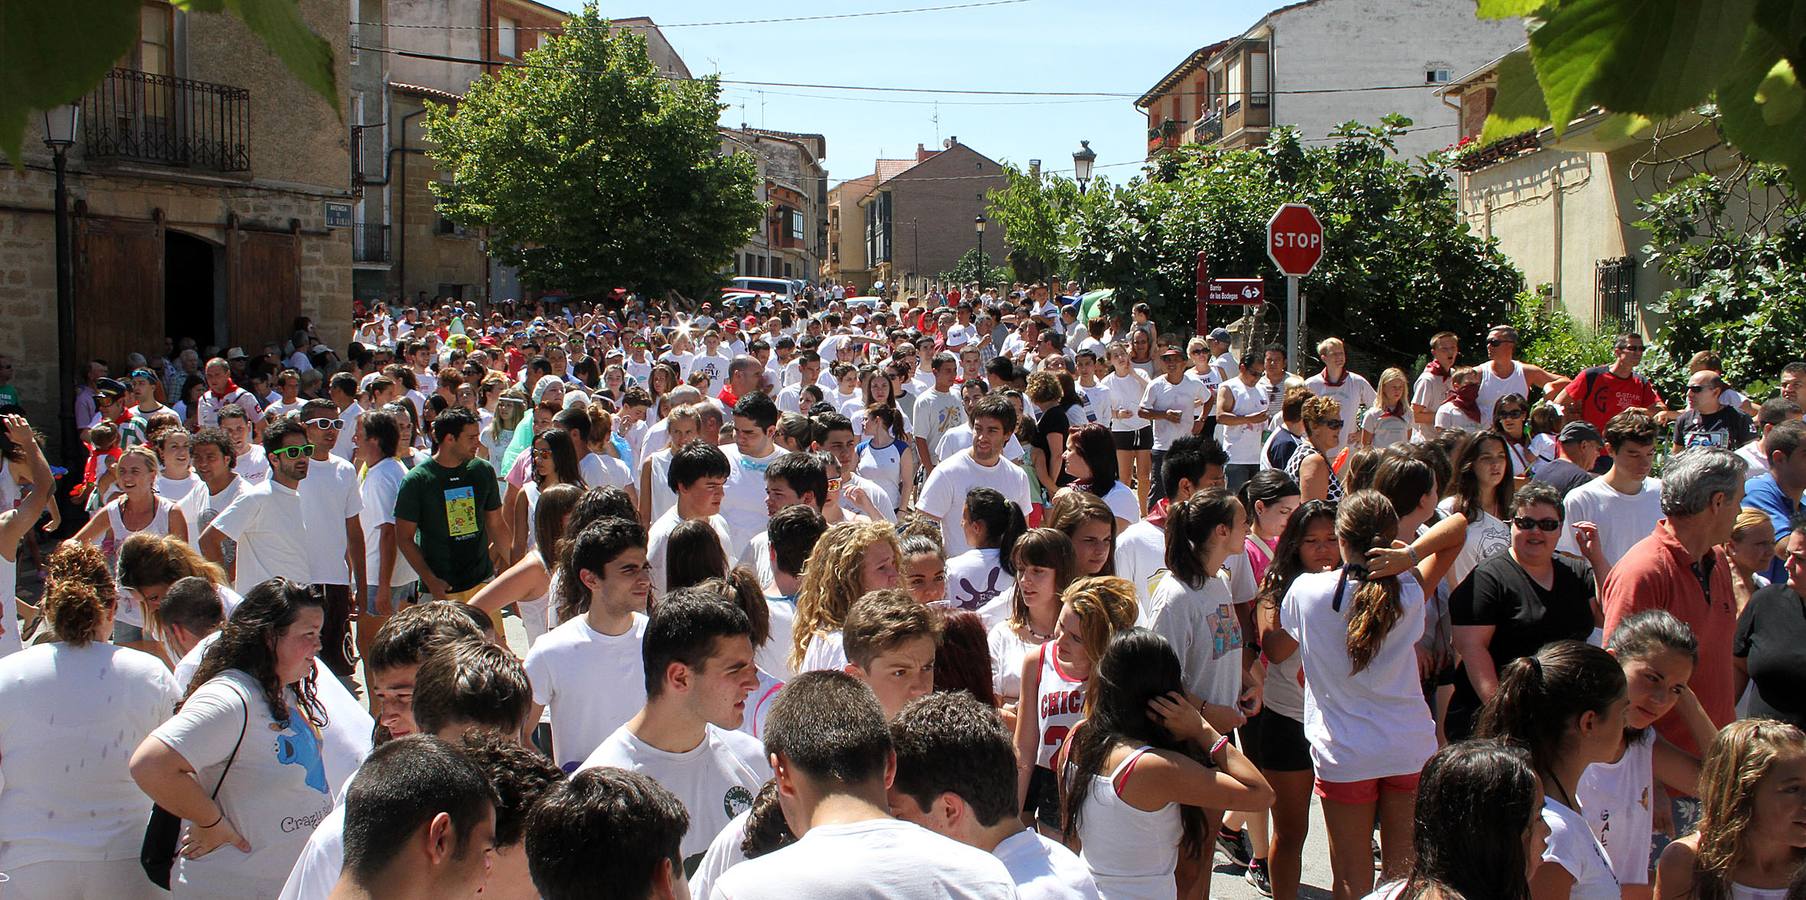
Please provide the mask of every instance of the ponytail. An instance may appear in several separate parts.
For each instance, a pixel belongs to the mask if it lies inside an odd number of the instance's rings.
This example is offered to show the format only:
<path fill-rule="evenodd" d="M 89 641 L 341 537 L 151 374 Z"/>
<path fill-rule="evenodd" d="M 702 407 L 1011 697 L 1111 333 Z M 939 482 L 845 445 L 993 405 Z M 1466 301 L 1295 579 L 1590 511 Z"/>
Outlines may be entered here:
<path fill-rule="evenodd" d="M 1027 529 L 1026 520 L 1020 505 L 1005 499 L 1002 494 L 994 489 L 981 487 L 974 489 L 967 494 L 964 507 L 964 515 L 984 531 L 984 538 L 977 544 L 977 549 L 998 549 L 1001 566 L 1005 572 L 1013 576 L 1015 572 L 1012 556 L 1015 544 Z"/>
<path fill-rule="evenodd" d="M 61 579 L 50 584 L 41 603 L 42 612 L 61 641 L 71 646 L 82 647 L 91 643 L 109 605 L 91 583 L 73 579 Z"/>
<path fill-rule="evenodd" d="M 1363 567 L 1345 566 L 1335 594 L 1338 604 L 1348 579 L 1360 582 L 1352 597 L 1345 647 L 1352 664 L 1351 675 L 1360 673 L 1371 663 L 1387 636 L 1403 615 L 1400 580 L 1397 576 L 1369 577 Z M 1338 538 L 1361 550 L 1389 546 L 1398 534 L 1398 518 L 1391 501 L 1376 491 L 1363 489 L 1346 496 L 1337 512 L 1336 529 Z"/>
<path fill-rule="evenodd" d="M 1241 506 L 1241 501 L 1225 489 L 1212 489 L 1200 492 L 1180 503 L 1169 506 L 1166 534 L 1167 544 L 1165 559 L 1166 568 L 1188 588 L 1196 591 L 1217 573 L 1207 570 L 1203 560 L 1209 541 L 1219 526 L 1233 528 L 1236 510 Z"/>
<path fill-rule="evenodd" d="M 1509 739 L 1528 749 L 1538 770 L 1552 770 L 1574 719 L 1586 712 L 1601 713 L 1626 692 L 1626 679 L 1619 662 L 1605 650 L 1579 641 L 1565 640 L 1549 643 L 1534 655 L 1513 660 L 1500 671 L 1498 690 L 1482 709 L 1475 736 Z"/>

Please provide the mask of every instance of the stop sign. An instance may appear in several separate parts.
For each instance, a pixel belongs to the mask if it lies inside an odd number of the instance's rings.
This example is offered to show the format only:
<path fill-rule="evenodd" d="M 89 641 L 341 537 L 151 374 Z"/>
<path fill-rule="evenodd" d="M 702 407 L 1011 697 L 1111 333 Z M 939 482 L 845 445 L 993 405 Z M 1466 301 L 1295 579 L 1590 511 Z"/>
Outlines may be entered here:
<path fill-rule="evenodd" d="M 1280 206 L 1268 223 L 1268 256 L 1284 275 L 1301 277 L 1309 274 L 1320 261 L 1323 251 L 1323 229 L 1312 208 L 1303 204 L 1288 203 Z"/>

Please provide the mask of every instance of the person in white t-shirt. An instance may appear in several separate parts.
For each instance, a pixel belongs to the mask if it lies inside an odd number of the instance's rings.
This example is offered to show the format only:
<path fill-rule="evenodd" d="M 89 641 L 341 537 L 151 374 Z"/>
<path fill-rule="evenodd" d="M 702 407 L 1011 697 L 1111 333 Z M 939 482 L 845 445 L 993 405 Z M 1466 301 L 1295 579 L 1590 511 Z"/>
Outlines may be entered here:
<path fill-rule="evenodd" d="M 1437 411 L 1447 398 L 1459 349 L 1459 337 L 1452 332 L 1444 331 L 1434 335 L 1430 342 L 1431 359 L 1413 385 L 1410 400 L 1414 440 L 1426 441 L 1435 435 L 1437 428 L 1435 420 Z"/>
<path fill-rule="evenodd" d="M 1210 394 L 1203 381 L 1189 376 L 1184 367 L 1184 356 L 1178 348 L 1169 346 L 1159 356 L 1166 374 L 1150 381 L 1142 398 L 1137 415 L 1153 422 L 1152 466 L 1150 502 L 1163 499 L 1161 471 L 1165 456 L 1175 441 L 1194 432 L 1201 403 Z"/>
<path fill-rule="evenodd" d="M 351 638 L 352 614 L 367 607 L 367 557 L 361 518 L 364 506 L 358 469 L 331 452 L 340 430 L 350 424 L 340 420 L 336 406 L 330 400 L 314 399 L 301 405 L 301 418 L 307 441 L 313 448 L 306 479 L 298 485 L 314 588 L 326 600 L 327 624 L 322 637 L 322 658 L 336 675 L 347 678 L 356 670 Z"/>
<path fill-rule="evenodd" d="M 648 558 L 654 587 L 661 593 L 666 589 L 668 571 L 666 558 L 668 539 L 679 523 L 689 521 L 704 521 L 713 527 L 720 538 L 724 558 L 733 558 L 729 528 L 725 518 L 719 514 L 731 469 L 726 455 L 713 444 L 698 440 L 676 450 L 666 475 L 668 484 L 675 494 L 675 505 L 654 520 L 648 532 Z"/>
<path fill-rule="evenodd" d="M 1182 502 L 1201 490 L 1226 487 L 1226 457 L 1220 447 L 1201 435 L 1190 435 L 1175 441 L 1168 453 L 1162 472 L 1167 497 L 1154 505 L 1146 518 L 1122 530 L 1117 536 L 1114 563 L 1115 574 L 1134 583 L 1138 602 L 1143 610 L 1142 623 L 1147 623 L 1146 610 L 1152 593 L 1167 573 L 1166 556 L 1168 511 L 1174 503 Z"/>
<path fill-rule="evenodd" d="M 373 752 L 347 791 L 344 803 L 344 867 L 332 895 L 343 897 L 437 898 L 475 895 L 489 884 L 499 799 L 483 770 L 458 748 L 435 737 L 420 735 L 393 741 Z M 441 852 L 420 852 L 420 848 L 432 848 Z"/>
<path fill-rule="evenodd" d="M 532 683 L 534 709 L 527 721 L 536 724 L 542 710 L 550 708 L 554 762 L 571 772 L 615 730 L 642 706 L 645 692 L 641 647 L 652 584 L 646 554 L 645 532 L 635 523 L 610 518 L 591 524 L 573 538 L 567 553 L 570 566 L 555 583 L 554 595 L 561 623 L 533 644 L 524 662 Z"/>
<path fill-rule="evenodd" d="M 705 397 L 714 398 L 726 386 L 728 372 L 731 360 L 726 351 L 721 345 L 722 337 L 718 331 L 711 329 L 703 333 L 703 350 L 690 359 L 684 373 L 686 379 L 699 373 L 709 376 L 709 385 L 703 392 Z"/>
<path fill-rule="evenodd" d="M 609 766 L 583 770 L 554 786 L 539 800 L 528 822 L 524 843 L 529 873 L 539 896 L 553 900 L 599 897 L 648 898 L 652 900 L 680 900 L 691 897 L 679 848 L 691 820 L 680 800 L 650 776 Z M 605 854 L 581 848 L 609 847 Z"/>
<path fill-rule="evenodd" d="M 1337 446 L 1348 446 L 1353 433 L 1359 426 L 1363 407 L 1372 407 L 1378 396 L 1370 382 L 1362 376 L 1347 370 L 1347 347 L 1340 338 L 1330 337 L 1318 343 L 1317 353 L 1324 366 L 1322 371 L 1306 379 L 1305 384 L 1315 396 L 1326 396 L 1339 400 L 1343 413 L 1343 425 Z"/>
<path fill-rule="evenodd" d="M 1658 427 L 1653 419 L 1641 413 L 1625 412 L 1609 421 L 1604 435 L 1611 454 L 1611 467 L 1605 474 L 1571 490 L 1564 499 L 1564 528 L 1556 551 L 1586 559 L 1575 532 L 1590 529 L 1596 533 L 1596 543 L 1604 560 L 1616 562 L 1633 546 L 1651 533 L 1663 516 L 1661 509 L 1661 481 L 1648 476 L 1653 469 Z"/>
<path fill-rule="evenodd" d="M 888 804 L 896 817 L 997 856 L 1002 861 L 1015 883 L 1017 896 L 1026 900 L 1096 900 L 1100 893 L 1085 862 L 1060 843 L 1023 826 L 1012 793 L 1016 780 L 1015 750 L 997 712 L 962 691 L 934 693 L 908 704 L 890 725 L 896 756 L 896 772 L 888 791 Z"/>
<path fill-rule="evenodd" d="M 958 369 L 958 360 L 952 353 L 942 352 L 933 356 L 931 361 L 934 377 L 932 388 L 920 392 L 915 400 L 910 419 L 915 438 L 917 457 L 926 473 L 932 474 L 933 469 L 942 459 L 937 453 L 939 441 L 948 430 L 962 424 L 966 418 L 966 409 L 959 396 L 952 392 Z"/>
<path fill-rule="evenodd" d="M 885 777 L 894 759 L 893 744 L 879 705 L 869 689 L 843 672 L 806 672 L 791 683 L 775 702 L 765 733 L 765 750 L 776 762 L 777 780 L 796 843 L 732 867 L 710 885 L 710 900 L 793 900 L 866 900 L 928 896 L 960 900 L 1017 897 L 1012 876 L 997 857 L 909 822 L 891 818 Z"/>
<path fill-rule="evenodd" d="M 1244 554 L 1249 520 L 1240 500 L 1226 490 L 1209 490 L 1167 508 L 1168 573 L 1153 590 L 1142 616 L 1152 630 L 1166 638 L 1181 661 L 1183 682 L 1189 695 L 1202 701 L 1204 714 L 1220 732 L 1241 727 L 1248 712 L 1258 708 L 1259 684 L 1251 681 L 1244 691 L 1244 670 L 1258 665 L 1258 653 L 1246 651 L 1236 600 L 1251 601 L 1253 597 L 1236 598 L 1224 567 L 1232 556 Z"/>
<path fill-rule="evenodd" d="M 289 420 L 278 420 L 266 430 L 265 442 L 272 461 L 268 480 L 248 486 L 202 531 L 199 550 L 211 561 L 225 566 L 224 543 L 229 539 L 238 545 L 236 564 L 229 572 L 234 576 L 234 588 L 241 594 L 248 594 L 251 587 L 277 575 L 300 584 L 309 584 L 315 568 L 308 547 L 309 540 L 298 486 L 308 473 L 309 464 L 304 427 Z"/>
<path fill-rule="evenodd" d="M 362 513 L 359 520 L 363 531 L 365 594 L 369 602 L 359 613 L 356 623 L 359 656 L 366 655 L 372 641 L 387 619 L 401 607 L 413 603 L 417 590 L 417 576 L 396 546 L 394 509 L 396 498 L 407 468 L 396 456 L 400 432 L 393 415 L 381 410 L 374 410 L 360 415 L 355 424 L 357 448 L 364 458 L 379 460 L 364 469 L 360 490 Z"/>
<path fill-rule="evenodd" d="M 930 472 L 924 484 L 918 506 L 920 511 L 940 522 L 946 554 L 952 558 L 968 549 L 961 520 L 965 495 L 977 487 L 991 487 L 1026 511 L 1030 505 L 1030 493 L 1026 472 L 1002 458 L 1002 452 L 1006 439 L 1014 432 L 1018 417 L 1015 407 L 1004 397 L 992 393 L 974 403 L 972 413 L 974 441 L 972 447 L 951 456 Z"/>
<path fill-rule="evenodd" d="M 127 771 L 127 748 L 137 746 L 168 718 L 184 693 L 163 663 L 152 655 L 110 643 L 117 593 L 105 571 L 98 548 L 69 541 L 51 558 L 53 568 L 99 573 L 96 580 L 68 576 L 50 582 L 40 610 L 62 640 L 29 647 L 0 660 L 0 800 L 0 865 L 13 880 L 8 888 L 27 896 L 148 898 L 164 894 L 148 883 L 137 861 L 144 830 L 145 798 Z"/>
<path fill-rule="evenodd" d="M 751 639 L 752 623 L 731 599 L 704 588 L 692 588 L 661 598 L 647 625 L 642 650 L 647 669 L 645 705 L 583 761 L 580 770 L 608 766 L 645 773 L 678 796 L 690 814 L 689 828 L 680 846 L 686 869 L 693 869 L 712 839 L 733 817 L 751 807 L 754 795 L 772 773 L 760 742 L 740 730 L 748 697 L 759 683 Z"/>
<path fill-rule="evenodd" d="M 673 507 L 677 498 L 669 483 L 668 473 L 672 457 L 676 450 L 699 438 L 701 429 L 701 417 L 692 405 L 678 405 L 659 424 L 663 426 L 659 437 L 668 439 L 668 445 L 652 448 L 649 443 L 644 451 L 637 483 L 637 504 L 642 524 L 649 526 Z M 691 394 L 696 395 L 693 388 L 683 388 Z"/>
<path fill-rule="evenodd" d="M 774 444 L 773 436 L 779 415 L 778 407 L 766 394 L 754 392 L 740 397 L 733 408 L 734 446 L 725 450 L 730 473 L 723 487 L 721 514 L 728 524 L 729 538 L 723 549 L 731 550 L 746 546 L 755 536 L 764 530 L 769 514 L 766 508 L 766 472 L 771 464 L 787 452 Z"/>

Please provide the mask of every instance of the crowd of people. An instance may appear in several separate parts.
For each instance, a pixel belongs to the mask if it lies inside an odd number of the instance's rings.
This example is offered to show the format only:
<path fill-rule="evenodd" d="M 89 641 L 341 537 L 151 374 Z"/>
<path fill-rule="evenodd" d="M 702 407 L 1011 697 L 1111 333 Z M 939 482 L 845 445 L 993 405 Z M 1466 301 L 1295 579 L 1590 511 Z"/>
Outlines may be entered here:
<path fill-rule="evenodd" d="M 1218 328 L 1196 336 L 1162 331 L 1146 306 L 1091 311 L 1060 284 L 948 290 L 849 306 L 844 287 L 677 311 L 619 294 L 591 304 L 380 303 L 360 311 L 342 354 L 305 320 L 257 357 L 172 337 L 158 355 L 87 366 L 75 411 L 85 454 L 60 483 L 27 419 L 6 414 L 0 448 L 0 861 L 9 898 L 324 897 L 1093 898 L 1207 897 L 1219 857 L 1272 898 L 1298 898 L 1313 818 L 1325 829 L 1335 899 L 1794 898 L 1806 890 L 1806 361 L 1777 364 L 1778 390 L 1738 393 L 1710 352 L 1694 356 L 1684 402 L 1668 403 L 1639 370 L 1645 338 L 1620 334 L 1611 364 L 1565 374 L 1517 358 L 1517 332 L 1493 327 L 1475 361 L 1452 332 L 1433 336 L 1422 372 L 1355 373 L 1344 341 L 1325 337 L 1309 362 Z M 34 565 L 45 583 L 36 607 L 15 599 Z"/>

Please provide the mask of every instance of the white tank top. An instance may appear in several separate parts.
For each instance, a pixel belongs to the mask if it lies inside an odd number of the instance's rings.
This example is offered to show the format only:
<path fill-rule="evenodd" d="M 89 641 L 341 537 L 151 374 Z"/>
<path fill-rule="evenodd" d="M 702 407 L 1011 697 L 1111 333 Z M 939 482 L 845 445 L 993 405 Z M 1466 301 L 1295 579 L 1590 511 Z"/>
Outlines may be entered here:
<path fill-rule="evenodd" d="M 527 547 L 532 548 L 537 547 L 536 536 L 536 516 L 537 504 L 542 492 L 537 482 L 529 480 L 522 486 L 522 493 L 527 505 L 526 523 Z"/>
<path fill-rule="evenodd" d="M 1051 760 L 1071 729 L 1082 718 L 1084 681 L 1070 678 L 1061 670 L 1052 641 L 1040 645 L 1036 650 L 1041 662 L 1036 704 L 1040 737 L 1036 755 L 1036 765 L 1041 768 L 1051 768 Z"/>
<path fill-rule="evenodd" d="M 1263 442 L 1263 425 L 1258 423 L 1247 425 L 1219 426 L 1223 445 L 1231 464 L 1253 465 L 1260 461 Z M 1234 402 L 1231 414 L 1240 416 L 1266 413 L 1269 404 L 1266 393 L 1259 384 L 1247 385 L 1238 377 L 1224 382 L 1223 387 L 1229 391 Z"/>
<path fill-rule="evenodd" d="M 1507 376 L 1501 377 L 1495 375 L 1490 361 L 1478 367 L 1483 377 L 1478 392 L 1477 402 L 1481 415 L 1481 428 L 1491 427 L 1493 417 L 1491 412 L 1497 400 L 1504 396 L 1514 393 L 1527 398 L 1528 394 L 1527 380 L 1524 375 L 1523 363 L 1513 360 L 1511 373 Z"/>
<path fill-rule="evenodd" d="M 893 501 L 900 503 L 902 498 L 900 491 L 902 486 L 901 453 L 904 446 L 901 441 L 893 440 L 888 446 L 880 448 L 873 446 L 868 442 L 861 444 L 859 451 L 857 473 L 880 486 L 891 494 Z"/>
<path fill-rule="evenodd" d="M 135 533 L 144 532 L 159 535 L 169 535 L 169 511 L 176 505 L 169 498 L 153 495 L 155 511 L 150 522 L 145 528 L 133 531 L 125 525 L 122 515 L 123 500 L 108 505 L 107 510 L 110 533 L 113 543 L 112 555 L 116 557 L 118 547 L 128 537 Z"/>
<path fill-rule="evenodd" d="M 1124 759 L 1108 776 L 1094 776 L 1080 817 L 1078 830 L 1082 845 L 1081 856 L 1093 876 L 1101 896 L 1116 900 L 1172 900 L 1175 896 L 1174 876 L 1183 829 L 1179 804 L 1170 802 L 1154 812 L 1135 808 L 1121 798 L 1118 787 L 1149 747 L 1141 747 Z"/>

